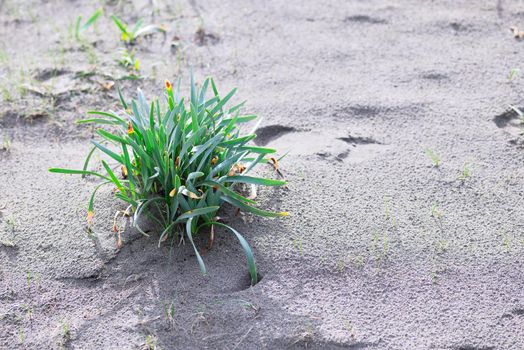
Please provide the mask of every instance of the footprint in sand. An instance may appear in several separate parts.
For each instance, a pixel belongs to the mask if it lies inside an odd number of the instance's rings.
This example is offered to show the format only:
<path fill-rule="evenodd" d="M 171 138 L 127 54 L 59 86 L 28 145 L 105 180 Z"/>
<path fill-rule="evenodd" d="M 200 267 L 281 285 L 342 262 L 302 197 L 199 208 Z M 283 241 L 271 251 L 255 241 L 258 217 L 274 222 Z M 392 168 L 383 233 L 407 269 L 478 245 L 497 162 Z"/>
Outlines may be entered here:
<path fill-rule="evenodd" d="M 335 133 L 332 131 L 302 131 L 291 127 L 279 125 L 271 125 L 257 129 L 257 137 L 254 141 L 257 146 L 266 146 L 288 152 L 293 155 L 304 156 L 317 156 L 327 160 L 333 160 L 357 163 L 369 160 L 381 154 L 388 149 L 388 146 L 370 137 L 353 136 L 342 132 Z"/>

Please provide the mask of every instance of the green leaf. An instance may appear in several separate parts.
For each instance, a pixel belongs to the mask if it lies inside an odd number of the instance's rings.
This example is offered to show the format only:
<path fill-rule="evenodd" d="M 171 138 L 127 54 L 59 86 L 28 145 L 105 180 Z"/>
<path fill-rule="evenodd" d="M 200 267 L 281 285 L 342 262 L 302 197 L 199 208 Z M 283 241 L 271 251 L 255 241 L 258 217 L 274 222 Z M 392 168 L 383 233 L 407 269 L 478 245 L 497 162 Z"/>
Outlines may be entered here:
<path fill-rule="evenodd" d="M 124 188 L 120 182 L 116 177 L 113 172 L 108 165 L 104 160 L 102 160 L 102 164 L 106 171 L 110 177 L 112 181 L 118 189 L 122 192 L 124 192 Z"/>
<path fill-rule="evenodd" d="M 103 13 L 103 9 L 102 8 L 98 8 L 93 14 L 83 25 L 81 30 L 85 30 L 91 26 Z"/>
<path fill-rule="evenodd" d="M 205 265 L 202 258 L 195 245 L 192 236 L 192 218 L 191 218 L 187 221 L 186 226 L 186 233 L 192 245 L 199 264 L 200 269 L 202 274 L 206 276 L 206 270 Z"/>
<path fill-rule="evenodd" d="M 121 164 L 123 164 L 124 163 L 122 157 L 118 155 L 112 151 L 107 148 L 96 141 L 95 140 L 91 140 L 91 143 L 95 145 L 96 147 Z"/>
<path fill-rule="evenodd" d="M 70 174 L 83 175 L 91 175 L 99 177 L 106 180 L 111 181 L 108 177 L 102 175 L 96 172 L 91 171 L 77 170 L 58 168 L 49 168 L 48 171 L 54 173 Z"/>
<path fill-rule="evenodd" d="M 242 146 L 238 148 L 244 151 L 248 151 L 252 153 L 263 154 L 269 154 L 276 153 L 276 150 L 274 149 L 262 147 L 252 146 Z"/>
<path fill-rule="evenodd" d="M 237 207 L 245 211 L 250 212 L 257 215 L 267 217 L 280 217 L 287 216 L 290 214 L 286 212 L 272 212 L 259 209 L 251 206 L 231 197 L 225 196 L 221 196 L 220 198 L 225 201 L 236 207 Z"/>
<path fill-rule="evenodd" d="M 108 132 L 103 129 L 99 129 L 95 131 L 98 133 L 96 134 L 98 134 L 109 141 L 113 141 L 119 144 L 128 144 L 128 142 L 124 139 L 118 136 Z"/>
<path fill-rule="evenodd" d="M 228 147 L 239 144 L 244 144 L 256 138 L 256 136 L 255 134 L 252 134 L 248 135 L 225 141 L 222 142 L 218 145 L 221 147 Z"/>
<path fill-rule="evenodd" d="M 126 33 L 127 33 L 127 26 L 117 17 L 113 15 L 111 15 L 111 18 L 115 24 L 123 34 Z"/>
<path fill-rule="evenodd" d="M 99 115 L 108 117 L 118 122 L 119 124 L 127 126 L 127 124 L 123 119 L 116 115 L 115 114 L 101 111 L 88 111 L 87 114 L 92 115 Z"/>
<path fill-rule="evenodd" d="M 248 243 L 245 239 L 239 232 L 228 225 L 218 222 L 208 222 L 210 223 L 205 223 L 200 226 L 209 226 L 213 225 L 223 227 L 227 229 L 233 233 L 239 241 L 243 249 L 247 259 L 248 266 L 249 272 L 251 279 L 251 286 L 255 285 L 258 281 L 257 271 L 254 256 L 252 251 Z"/>
<path fill-rule="evenodd" d="M 86 171 L 90 160 L 94 152 L 97 148 L 96 147 L 92 147 L 92 148 L 88 154 L 85 160 L 82 171 Z M 82 178 L 85 178 L 85 174 L 84 175 L 83 173 Z"/>
<path fill-rule="evenodd" d="M 176 220 L 176 222 L 181 222 L 185 220 L 193 218 L 199 216 L 215 212 L 219 209 L 219 206 L 210 206 L 208 207 L 200 208 L 188 211 L 179 216 Z"/>
<path fill-rule="evenodd" d="M 235 198 L 236 199 L 240 201 L 252 204 L 256 204 L 256 202 L 248 198 L 242 196 L 236 192 L 215 181 L 205 181 L 201 184 L 212 188 L 218 188 L 221 192 L 229 197 Z"/>
<path fill-rule="evenodd" d="M 221 180 L 224 182 L 235 182 L 253 184 L 257 185 L 270 186 L 278 186 L 287 185 L 287 181 L 262 178 L 246 176 L 228 176 L 230 177 L 225 177 Z"/>

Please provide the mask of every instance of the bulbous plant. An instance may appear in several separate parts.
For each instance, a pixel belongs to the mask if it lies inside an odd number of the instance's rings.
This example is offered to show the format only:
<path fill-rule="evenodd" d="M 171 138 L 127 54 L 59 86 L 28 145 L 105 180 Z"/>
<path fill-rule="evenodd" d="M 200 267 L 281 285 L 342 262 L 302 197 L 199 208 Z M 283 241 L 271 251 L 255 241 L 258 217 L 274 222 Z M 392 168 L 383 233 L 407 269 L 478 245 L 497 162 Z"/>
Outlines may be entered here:
<path fill-rule="evenodd" d="M 229 108 L 225 107 L 235 93 L 236 88 L 221 98 L 213 80 L 208 77 L 199 89 L 191 78 L 191 94 L 189 102 L 180 97 L 180 83 L 175 91 L 170 83 L 166 80 L 167 109 L 156 99 L 149 104 L 140 90 L 137 99 L 128 104 L 119 91 L 120 99 L 123 109 L 120 113 L 95 111 L 87 112 L 94 117 L 78 121 L 106 127 L 95 130 L 100 140 L 91 140 L 94 146 L 87 157 L 82 170 L 51 168 L 51 172 L 68 174 L 93 175 L 103 180 L 95 187 L 88 204 L 88 223 L 93 219 L 93 203 L 96 192 L 102 185 L 111 184 L 116 186 L 115 196 L 129 204 L 128 211 L 133 213 L 132 224 L 142 233 L 147 235 L 138 223 L 141 216 L 148 215 L 162 226 L 163 230 L 160 235 L 159 244 L 169 238 L 178 239 L 183 243 L 185 235 L 193 247 L 202 273 L 206 273 L 204 262 L 192 238 L 202 227 L 211 226 L 212 233 L 214 226 L 224 227 L 237 237 L 246 255 L 252 284 L 257 283 L 257 273 L 253 253 L 247 242 L 237 230 L 217 220 L 216 214 L 221 205 L 226 202 L 242 210 L 266 217 L 287 216 L 287 212 L 271 212 L 257 208 L 255 202 L 235 191 L 235 185 L 242 184 L 273 186 L 285 185 L 286 181 L 248 176 L 249 172 L 258 164 L 267 162 L 274 149 L 247 145 L 256 137 L 255 133 L 241 136 L 237 125 L 256 119 L 255 115 L 240 115 L 242 103 Z M 105 173 L 88 170 L 89 161 L 95 150 L 102 151 L 115 165 L 101 160 Z M 122 176 L 117 176 L 113 169 L 120 166 Z M 213 97 L 205 98 L 210 86 Z"/>

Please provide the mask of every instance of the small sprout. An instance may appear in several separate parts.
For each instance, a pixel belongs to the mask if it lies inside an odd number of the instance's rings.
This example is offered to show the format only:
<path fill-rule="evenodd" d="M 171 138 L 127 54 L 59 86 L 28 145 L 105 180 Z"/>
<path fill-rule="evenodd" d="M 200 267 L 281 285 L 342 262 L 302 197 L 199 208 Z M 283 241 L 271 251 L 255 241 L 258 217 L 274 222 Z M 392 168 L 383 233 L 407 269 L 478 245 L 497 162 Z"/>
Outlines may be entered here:
<path fill-rule="evenodd" d="M 511 248 L 511 238 L 507 231 L 505 230 L 502 237 L 502 244 L 506 252 L 510 252 Z"/>
<path fill-rule="evenodd" d="M 512 68 L 514 69 L 511 69 L 509 75 L 508 74 L 508 79 L 509 81 L 513 81 L 518 75 L 520 73 L 520 69 L 516 68 Z"/>
<path fill-rule="evenodd" d="M 441 163 L 441 159 L 439 155 L 435 153 L 432 149 L 428 148 L 425 151 L 425 152 L 428 157 L 432 162 L 434 167 L 439 167 Z"/>
<path fill-rule="evenodd" d="M 447 251 L 449 247 L 449 241 L 447 240 L 441 239 L 436 241 L 436 248 L 438 254 L 443 253 Z"/>
<path fill-rule="evenodd" d="M 463 167 L 461 174 L 458 178 L 459 180 L 464 181 L 471 176 L 471 169 L 470 164 L 466 162 Z"/>
<path fill-rule="evenodd" d="M 74 34 L 75 38 L 77 41 L 81 41 L 81 33 L 83 32 L 93 25 L 94 25 L 97 20 L 103 13 L 103 9 L 99 8 L 90 16 L 86 22 L 82 23 L 82 16 L 78 16 L 75 25 L 75 30 Z"/>
<path fill-rule="evenodd" d="M 344 272 L 346 267 L 345 262 L 343 259 L 339 259 L 338 261 L 337 259 L 336 266 L 338 271 L 340 272 Z"/>
<path fill-rule="evenodd" d="M 127 68 L 138 72 L 140 68 L 140 63 L 139 59 L 135 57 L 135 51 L 134 49 L 130 51 L 129 50 L 125 48 L 121 48 L 119 51 L 119 57 L 117 60 L 118 64 L 125 68 Z"/>
<path fill-rule="evenodd" d="M 438 283 L 438 279 L 439 277 L 436 271 L 432 271 L 431 274 L 431 279 L 433 284 L 437 284 Z"/>
<path fill-rule="evenodd" d="M 62 321 L 61 324 L 61 337 L 59 340 L 58 344 L 59 348 L 63 349 L 65 348 L 67 343 L 71 340 L 71 332 L 70 325 L 66 322 L 68 321 Z"/>
<path fill-rule="evenodd" d="M 16 226 L 16 222 L 15 218 L 11 216 L 12 217 L 10 217 L 6 220 L 6 224 L 7 224 L 11 231 L 14 231 Z"/>
<path fill-rule="evenodd" d="M 157 344 L 157 340 L 155 336 L 149 335 L 147 335 L 146 338 L 143 350 L 158 350 L 160 349 Z"/>
<path fill-rule="evenodd" d="M 165 305 L 165 317 L 167 322 L 172 324 L 174 322 L 175 312 L 175 306 L 174 302 L 172 302 L 168 305 Z"/>
<path fill-rule="evenodd" d="M 11 140 L 8 135 L 4 135 L 3 138 L 2 142 L 0 146 L 0 151 L 10 152 L 9 151 L 11 150 Z"/>
<path fill-rule="evenodd" d="M 378 231 L 374 231 L 372 238 L 372 248 L 374 252 L 377 261 L 387 259 L 390 247 L 389 245 L 390 241 L 387 231 L 383 231 L 381 236 Z"/>
<path fill-rule="evenodd" d="M 293 240 L 293 244 L 294 248 L 298 250 L 300 256 L 303 256 L 303 247 L 302 238 L 294 238 Z"/>
<path fill-rule="evenodd" d="M 149 35 L 156 33 L 165 33 L 167 29 L 163 26 L 157 25 L 152 25 L 142 26 L 142 20 L 138 20 L 135 25 L 131 28 L 122 20 L 112 14 L 111 18 L 120 31 L 121 33 L 121 38 L 125 43 L 133 45 L 140 36 L 144 36 Z"/>
<path fill-rule="evenodd" d="M 19 328 L 18 335 L 19 344 L 24 344 L 25 340 L 25 332 L 23 328 Z"/>
<path fill-rule="evenodd" d="M 431 216 L 437 219 L 439 219 L 443 217 L 444 215 L 445 214 L 441 211 L 436 203 L 434 203 L 431 208 Z"/>

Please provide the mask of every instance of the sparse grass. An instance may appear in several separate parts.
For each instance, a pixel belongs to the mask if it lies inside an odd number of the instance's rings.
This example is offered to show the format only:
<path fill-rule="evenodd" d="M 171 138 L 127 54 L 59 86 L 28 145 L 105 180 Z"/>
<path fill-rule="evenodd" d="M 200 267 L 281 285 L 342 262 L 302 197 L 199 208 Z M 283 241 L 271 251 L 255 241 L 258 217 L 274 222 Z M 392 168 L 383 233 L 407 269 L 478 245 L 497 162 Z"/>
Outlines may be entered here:
<path fill-rule="evenodd" d="M 165 33 L 166 29 L 162 26 L 158 25 L 149 25 L 143 26 L 143 23 L 141 19 L 136 22 L 134 26 L 131 27 L 121 19 L 114 15 L 112 15 L 111 18 L 120 31 L 121 33 L 121 38 L 125 43 L 133 45 L 139 37 L 148 35 L 156 33 Z"/>
<path fill-rule="evenodd" d="M 440 156 L 431 149 L 429 148 L 428 147 L 425 151 L 425 152 L 427 156 L 432 162 L 434 167 L 439 167 L 441 164 L 441 160 Z"/>
<path fill-rule="evenodd" d="M 239 232 L 218 220 L 216 213 L 225 202 L 241 210 L 267 217 L 288 216 L 287 212 L 272 212 L 257 208 L 254 201 L 235 192 L 235 185 L 250 184 L 268 186 L 284 186 L 286 181 L 255 177 L 246 175 L 257 165 L 268 162 L 266 158 L 277 150 L 247 145 L 255 138 L 255 134 L 241 135 L 237 125 L 256 119 L 255 115 L 240 115 L 241 103 L 230 108 L 224 107 L 235 94 L 236 88 L 221 98 L 213 80 L 208 78 L 199 89 L 191 78 L 191 96 L 188 102 L 180 96 L 180 89 L 173 89 L 170 83 L 166 81 L 167 110 L 157 99 L 149 103 L 140 91 L 137 99 L 128 104 L 120 93 L 120 98 L 123 109 L 120 113 L 93 111 L 88 114 L 93 117 L 78 122 L 112 127 L 111 132 L 101 128 L 96 130 L 99 140 L 91 140 L 94 146 L 88 156 L 82 170 L 55 168 L 48 169 L 55 173 L 90 175 L 98 177 L 103 180 L 94 190 L 88 205 L 88 224 L 93 220 L 93 205 L 96 192 L 102 186 L 109 184 L 116 186 L 115 196 L 129 205 L 124 213 L 133 213 L 132 225 L 145 235 L 149 235 L 139 226 L 140 218 L 148 216 L 162 227 L 158 245 L 167 240 L 185 242 L 185 236 L 192 245 L 202 273 L 206 274 L 205 264 L 192 238 L 205 226 L 226 228 L 238 239 L 246 255 L 252 284 L 257 283 L 257 272 L 251 248 Z M 103 173 L 88 170 L 89 162 L 95 149 L 112 159 L 112 166 L 102 159 Z M 212 90 L 212 97 L 205 99 L 209 86 Z M 117 176 L 113 170 L 118 167 L 122 176 Z"/>

